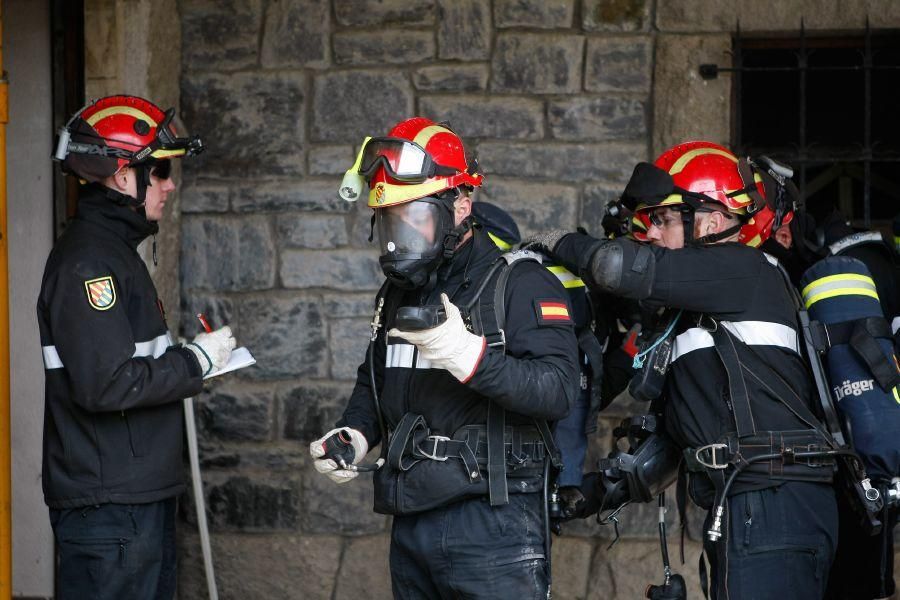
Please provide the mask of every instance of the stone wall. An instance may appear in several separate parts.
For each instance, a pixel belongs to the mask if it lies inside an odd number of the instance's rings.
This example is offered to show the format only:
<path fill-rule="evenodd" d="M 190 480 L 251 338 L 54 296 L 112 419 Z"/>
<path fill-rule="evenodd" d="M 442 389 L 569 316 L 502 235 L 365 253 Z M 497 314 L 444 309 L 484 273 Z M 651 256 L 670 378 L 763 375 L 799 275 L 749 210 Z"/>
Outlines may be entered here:
<path fill-rule="evenodd" d="M 387 556 L 389 520 L 371 512 L 372 487 L 368 475 L 340 488 L 311 470 L 307 444 L 330 427 L 345 405 L 366 344 L 373 295 L 382 281 L 374 249 L 368 242 L 370 210 L 338 200 L 335 189 L 364 135 L 383 134 L 395 122 L 415 113 L 450 122 L 477 154 L 488 176 L 479 197 L 503 206 L 516 217 L 525 234 L 540 228 L 581 226 L 598 233 L 604 204 L 617 195 L 635 163 L 688 136 L 728 142 L 730 127 L 730 80 L 702 81 L 696 71 L 701 62 L 729 63 L 730 35 L 739 18 L 744 30 L 797 30 L 803 15 L 809 28 L 858 29 L 867 12 L 876 28 L 898 23 L 898 3 L 856 1 L 852 11 L 833 1 L 762 2 L 643 0 L 181 0 L 181 114 L 191 131 L 201 132 L 210 149 L 185 165 L 181 207 L 181 295 L 184 314 L 206 311 L 215 325 L 231 323 L 240 342 L 253 350 L 259 366 L 213 382 L 198 402 L 205 489 L 221 598 L 388 598 Z M 648 582 L 661 580 L 655 506 L 636 506 L 622 514 L 622 539 L 611 549 L 612 528 L 588 522 L 570 526 L 554 546 L 556 598 L 638 598 Z M 192 505 L 182 504 L 180 598 L 202 598 L 204 582 Z M 698 522 L 692 511 L 683 572 L 697 597 Z M 611 426 L 634 407 L 618 406 L 604 413 L 592 457 L 607 449 Z M 673 558 L 678 555 L 674 510 L 670 510 Z M 184 319 L 182 334 L 192 336 L 198 325 Z"/>

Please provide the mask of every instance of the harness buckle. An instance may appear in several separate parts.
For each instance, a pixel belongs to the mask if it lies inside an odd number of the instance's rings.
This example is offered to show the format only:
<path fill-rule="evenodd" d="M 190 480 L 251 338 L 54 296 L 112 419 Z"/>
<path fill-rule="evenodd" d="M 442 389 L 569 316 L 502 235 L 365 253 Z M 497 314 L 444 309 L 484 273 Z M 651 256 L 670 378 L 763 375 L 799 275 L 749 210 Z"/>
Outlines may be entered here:
<path fill-rule="evenodd" d="M 432 448 L 430 454 L 420 448 L 417 450 L 426 458 L 442 462 L 447 460 L 449 456 L 437 456 L 437 449 L 438 445 L 441 441 L 448 442 L 451 438 L 445 436 L 435 435 L 430 435 L 425 438 L 426 442 L 429 439 L 432 443 Z"/>
<path fill-rule="evenodd" d="M 503 329 L 499 329 L 500 340 L 495 342 L 485 344 L 489 347 L 501 346 L 505 347 L 506 343 L 505 333 Z"/>
<path fill-rule="evenodd" d="M 697 462 L 708 469 L 717 470 L 725 469 L 729 466 L 729 462 L 719 463 L 716 458 L 716 450 L 723 450 L 728 448 L 728 444 L 722 443 L 713 443 L 697 448 L 694 453 Z M 701 453 L 708 450 L 709 452 L 710 460 L 709 462 L 700 457 Z"/>

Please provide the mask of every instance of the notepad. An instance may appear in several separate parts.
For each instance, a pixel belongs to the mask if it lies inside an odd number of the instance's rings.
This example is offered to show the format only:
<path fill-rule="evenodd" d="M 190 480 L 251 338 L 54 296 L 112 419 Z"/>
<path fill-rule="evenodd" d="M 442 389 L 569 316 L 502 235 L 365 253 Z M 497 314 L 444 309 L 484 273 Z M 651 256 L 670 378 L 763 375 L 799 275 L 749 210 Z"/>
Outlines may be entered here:
<path fill-rule="evenodd" d="M 249 350 L 245 347 L 238 347 L 232 351 L 230 359 L 228 363 L 220 369 L 213 371 L 203 377 L 207 379 L 256 364 L 256 360 L 251 354 Z"/>

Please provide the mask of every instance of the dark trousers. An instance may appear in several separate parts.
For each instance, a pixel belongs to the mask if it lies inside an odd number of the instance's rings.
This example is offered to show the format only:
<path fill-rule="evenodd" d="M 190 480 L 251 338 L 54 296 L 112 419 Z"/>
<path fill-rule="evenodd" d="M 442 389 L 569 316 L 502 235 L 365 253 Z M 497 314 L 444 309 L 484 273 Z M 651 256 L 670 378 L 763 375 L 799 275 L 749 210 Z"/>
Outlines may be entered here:
<path fill-rule="evenodd" d="M 821 600 L 824 595 L 829 572 L 837 546 L 838 518 L 835 494 L 831 485 L 800 482 L 787 482 L 776 488 L 743 493 L 730 497 L 726 517 L 729 527 L 725 537 L 714 544 L 705 539 L 704 548 L 712 568 L 711 597 L 718 600 Z M 727 553 L 717 555 L 717 544 L 727 544 Z M 727 585 L 727 595 L 716 593 L 718 584 Z M 709 528 L 712 519 L 708 516 L 704 530 Z"/>
<path fill-rule="evenodd" d="M 175 519 L 176 499 L 172 498 L 154 503 L 132 505 L 106 504 L 73 509 L 51 510 L 50 517 L 57 545 L 58 557 L 58 600 L 117 600 L 127 598 L 131 600 L 169 600 L 174 597 L 176 582 L 175 540 Z"/>
<path fill-rule="evenodd" d="M 534 600 L 547 598 L 549 581 L 545 557 L 541 493 L 509 494 L 509 504 L 492 508 L 486 498 L 466 500 L 420 514 L 394 518 L 390 554 L 390 564 L 394 597 L 399 600 L 452 599 Z"/>
<path fill-rule="evenodd" d="M 898 515 L 896 510 L 882 512 L 881 517 L 883 524 L 882 531 L 873 537 L 863 530 L 849 502 L 843 495 L 839 495 L 838 504 L 840 511 L 840 531 L 837 555 L 829 578 L 827 600 L 870 600 L 892 597 L 896 588 L 893 577 L 894 545 L 893 535 Z"/>

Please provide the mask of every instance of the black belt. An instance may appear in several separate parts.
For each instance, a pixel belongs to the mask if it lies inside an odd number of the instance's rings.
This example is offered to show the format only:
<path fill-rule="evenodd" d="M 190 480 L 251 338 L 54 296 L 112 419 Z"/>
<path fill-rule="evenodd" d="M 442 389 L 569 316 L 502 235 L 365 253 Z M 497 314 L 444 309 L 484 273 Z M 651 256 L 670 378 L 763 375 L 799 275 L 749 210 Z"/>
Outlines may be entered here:
<path fill-rule="evenodd" d="M 432 434 L 422 416 L 407 412 L 398 424 L 391 437 L 387 459 L 388 464 L 396 470 L 406 471 L 422 460 L 445 461 L 449 459 L 461 460 L 471 483 L 482 479 L 481 470 L 490 468 L 490 458 L 496 459 L 489 450 L 490 445 L 486 427 L 482 425 L 468 425 L 457 430 L 452 437 Z M 541 434 L 534 426 L 504 426 L 504 433 L 502 461 L 504 466 L 512 470 L 530 467 L 540 468 L 547 453 Z"/>
<path fill-rule="evenodd" d="M 815 430 L 759 432 L 750 436 L 738 437 L 735 433 L 726 434 L 718 442 L 695 448 L 685 448 L 684 453 L 686 470 L 693 472 L 716 472 L 741 465 L 743 472 L 761 474 L 776 479 L 808 479 L 814 469 L 834 466 L 836 460 L 831 456 L 808 456 L 808 453 L 825 452 L 831 449 L 826 440 Z M 748 463 L 754 457 L 778 453 L 779 458 Z M 832 468 L 818 473 L 825 480 L 831 480 Z"/>

